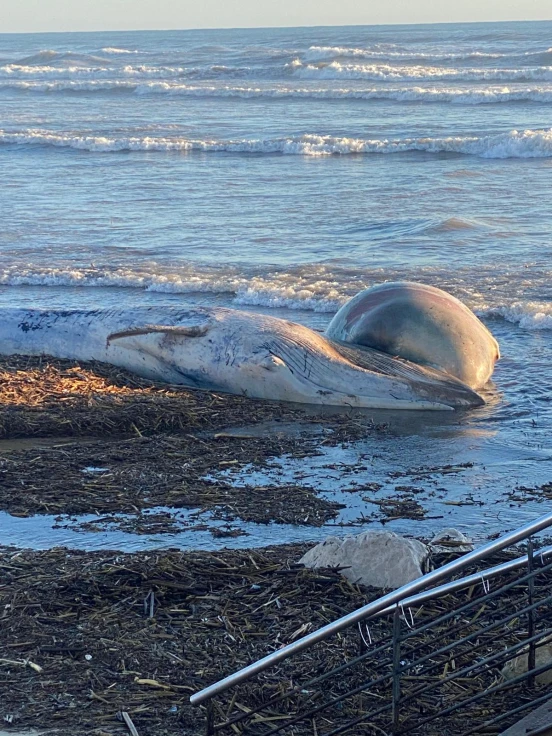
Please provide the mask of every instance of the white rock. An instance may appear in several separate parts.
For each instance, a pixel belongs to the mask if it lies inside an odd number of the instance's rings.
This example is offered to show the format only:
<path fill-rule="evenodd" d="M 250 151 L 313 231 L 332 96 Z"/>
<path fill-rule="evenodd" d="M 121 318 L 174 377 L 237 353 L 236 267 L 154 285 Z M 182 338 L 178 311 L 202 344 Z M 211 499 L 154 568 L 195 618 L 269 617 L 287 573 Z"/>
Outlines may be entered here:
<path fill-rule="evenodd" d="M 552 641 L 549 640 L 548 643 L 544 644 L 535 650 L 535 667 L 539 668 L 546 665 L 550 665 L 550 669 L 536 676 L 535 680 L 538 685 L 548 685 L 552 684 Z M 510 680 L 528 671 L 528 654 L 526 650 L 523 653 L 506 663 L 502 671 L 502 675 L 505 680 Z"/>
<path fill-rule="evenodd" d="M 430 546 L 434 552 L 448 552 L 452 551 L 463 552 L 468 552 L 472 550 L 474 545 L 471 539 L 455 528 L 445 528 L 437 533 L 430 542 Z"/>
<path fill-rule="evenodd" d="M 419 541 L 401 537 L 394 533 L 386 531 L 368 531 L 355 536 L 348 536 L 344 538 L 331 537 L 309 550 L 299 562 L 310 568 L 327 567 L 336 567 L 345 568 L 340 572 L 352 582 L 374 587 L 390 589 L 398 588 L 424 574 L 422 567 L 428 557 L 429 551 L 428 547 Z"/>

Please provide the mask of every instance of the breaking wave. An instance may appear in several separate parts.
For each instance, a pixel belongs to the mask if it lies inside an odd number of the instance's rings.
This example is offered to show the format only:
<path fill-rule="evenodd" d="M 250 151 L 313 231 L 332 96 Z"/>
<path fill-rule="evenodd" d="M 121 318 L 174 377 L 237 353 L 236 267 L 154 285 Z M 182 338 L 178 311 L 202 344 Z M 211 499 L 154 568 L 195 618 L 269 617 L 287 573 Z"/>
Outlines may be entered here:
<path fill-rule="evenodd" d="M 337 88 L 293 87 L 288 85 L 268 86 L 224 85 L 198 85 L 159 81 L 141 82 L 118 80 L 15 81 L 0 82 L 0 90 L 15 90 L 38 93 L 73 92 L 122 92 L 146 95 L 166 94 L 173 96 L 217 98 L 272 99 L 287 98 L 333 100 L 388 100 L 402 102 L 446 103 L 465 105 L 476 105 L 518 102 L 552 103 L 552 85 L 525 87 L 494 86 L 465 88 L 461 87 L 393 87 Z"/>
<path fill-rule="evenodd" d="M 169 272 L 151 270 L 155 264 L 149 264 L 148 269 L 116 268 L 105 269 L 99 268 L 16 266 L 0 269 L 0 286 L 24 286 L 140 289 L 148 292 L 174 294 L 227 294 L 233 305 L 308 311 L 331 314 L 355 294 L 368 286 L 387 280 L 413 279 L 413 274 L 405 270 L 377 269 L 370 270 L 311 264 L 283 269 L 249 272 L 230 266 L 219 268 L 190 263 L 181 265 L 177 271 Z M 521 300 L 517 294 L 526 291 L 526 284 L 506 280 L 493 269 L 487 273 L 484 268 L 474 277 L 473 273 L 444 273 L 427 269 L 416 273 L 416 279 L 444 288 L 457 296 L 484 318 L 505 320 L 527 330 L 552 330 L 552 305 L 549 301 Z M 534 289 L 541 290 L 540 281 L 549 282 L 550 274 L 535 274 Z M 496 292 L 493 304 L 488 304 L 489 290 Z M 507 301 L 506 293 L 513 293 L 513 301 Z"/>
<path fill-rule="evenodd" d="M 507 81 L 552 81 L 552 66 L 547 66 L 506 69 L 484 68 L 453 68 L 421 65 L 411 66 L 398 66 L 383 64 L 345 64 L 335 61 L 325 64 L 304 64 L 300 59 L 296 59 L 287 66 L 293 75 L 303 79 L 341 79 L 387 81 L 488 81 L 494 82 Z"/>
<path fill-rule="evenodd" d="M 528 330 L 552 330 L 552 307 L 549 303 L 529 302 L 523 302 L 519 301 L 511 304 L 491 307 L 480 311 L 481 316 L 492 318 L 501 318 L 522 328 Z"/>
<path fill-rule="evenodd" d="M 232 268 L 218 269 L 192 265 L 180 269 L 179 273 L 160 273 L 122 268 L 105 270 L 93 268 L 23 268 L 17 267 L 0 270 L 0 285 L 12 286 L 134 288 L 152 292 L 178 294 L 197 293 L 231 294 L 236 305 L 245 305 L 308 310 L 316 312 L 335 312 L 348 298 L 346 283 L 341 289 L 337 288 L 331 276 L 324 268 L 305 275 L 280 271 L 270 272 L 264 275 L 249 275 Z M 357 291 L 364 287 L 363 283 L 359 282 Z"/>
<path fill-rule="evenodd" d="M 491 60 L 511 58 L 546 64 L 552 62 L 552 48 L 541 51 L 530 51 L 523 53 L 483 52 L 476 50 L 455 51 L 451 52 L 441 51 L 422 52 L 418 51 L 394 51 L 389 49 L 334 46 L 322 46 L 312 45 L 303 56 L 304 60 L 309 62 L 326 61 L 342 58 L 357 58 L 366 59 L 426 61 L 485 60 Z"/>
<path fill-rule="evenodd" d="M 135 50 L 130 50 L 122 48 L 112 47 L 105 47 L 101 49 L 103 53 L 112 54 L 122 54 L 120 55 L 136 54 L 139 52 Z"/>
<path fill-rule="evenodd" d="M 446 152 L 495 159 L 518 158 L 543 158 L 552 157 L 552 128 L 547 130 L 524 130 L 485 136 L 464 136 L 388 139 L 365 139 L 315 135 L 310 134 L 277 138 L 233 140 L 207 140 L 178 137 L 133 136 L 117 137 L 60 133 L 37 129 L 30 129 L 19 132 L 10 132 L 0 129 L 0 144 L 25 145 L 37 145 L 68 148 L 92 152 L 148 151 L 177 152 L 217 152 L 316 156 L 362 154 L 386 154 L 419 151 L 434 153 Z"/>
<path fill-rule="evenodd" d="M 383 59 L 394 60 L 398 59 L 405 60 L 436 60 L 440 61 L 453 60 L 486 59 L 494 59 L 503 58 L 509 55 L 502 53 L 492 53 L 476 51 L 454 52 L 439 52 L 397 51 L 382 49 L 370 49 L 353 47 L 333 46 L 314 46 L 309 47 L 304 56 L 305 61 L 322 61 L 340 58 L 352 58 Z"/>
<path fill-rule="evenodd" d="M 239 67 L 220 65 L 212 65 L 204 67 L 184 67 L 140 65 L 127 65 L 119 67 L 109 66 L 81 66 L 77 65 L 58 67 L 50 65 L 33 66 L 26 64 L 11 64 L 0 66 L 0 79 L 26 79 L 33 77 L 56 80 L 63 79 L 87 79 L 94 80 L 107 78 L 112 79 L 117 77 L 137 79 L 163 79 L 167 77 L 185 77 L 194 78 L 206 75 L 218 77 L 233 76 L 241 76 L 250 71 L 249 67 Z"/>

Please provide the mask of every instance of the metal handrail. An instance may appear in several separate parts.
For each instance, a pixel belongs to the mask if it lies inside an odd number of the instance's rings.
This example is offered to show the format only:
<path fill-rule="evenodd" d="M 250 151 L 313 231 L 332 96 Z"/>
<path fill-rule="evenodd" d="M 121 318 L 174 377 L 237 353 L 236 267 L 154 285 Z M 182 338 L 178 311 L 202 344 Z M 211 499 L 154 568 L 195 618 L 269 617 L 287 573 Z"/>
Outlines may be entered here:
<path fill-rule="evenodd" d="M 471 564 L 529 537 L 552 525 L 552 512 L 476 549 L 457 559 L 407 584 L 299 639 L 192 695 L 189 701 L 195 706 L 219 694 L 318 642 L 322 641 L 334 634 L 369 617 L 379 614 L 390 606 L 399 602 L 452 574 L 462 570 Z M 453 581 L 449 585 L 453 585 L 458 581 Z"/>
<path fill-rule="evenodd" d="M 401 606 L 406 607 L 410 607 L 438 597 L 444 595 L 457 591 L 474 584 L 481 583 L 500 575 L 517 569 L 527 564 L 527 557 L 523 556 L 486 569 L 465 577 L 458 579 L 407 598 L 401 600 Z M 538 556 L 543 559 L 552 555 L 552 545 L 538 550 Z M 395 607 L 394 605 L 386 608 L 369 618 L 381 617 L 385 615 L 393 614 Z"/>

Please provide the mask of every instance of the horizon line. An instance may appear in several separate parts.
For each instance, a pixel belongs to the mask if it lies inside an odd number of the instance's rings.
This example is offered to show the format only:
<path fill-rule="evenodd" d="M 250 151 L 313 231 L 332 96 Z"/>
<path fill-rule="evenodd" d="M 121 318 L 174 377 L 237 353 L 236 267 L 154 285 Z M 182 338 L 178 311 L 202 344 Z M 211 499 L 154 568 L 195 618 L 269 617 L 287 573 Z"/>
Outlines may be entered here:
<path fill-rule="evenodd" d="M 153 28 L 95 29 L 81 30 L 77 29 L 67 30 L 23 31 L 0 31 L 0 36 L 7 35 L 43 35 L 73 33 L 133 33 L 166 32 L 220 31 L 269 30 L 288 30 L 310 28 L 350 28 L 399 26 L 474 25 L 520 23 L 542 23 L 551 22 L 552 18 L 541 18 L 539 19 L 478 20 L 470 21 L 465 20 L 459 21 L 433 21 L 406 23 L 391 22 L 383 23 L 350 23 L 340 24 L 304 25 L 233 26 L 202 26 L 183 28 Z"/>

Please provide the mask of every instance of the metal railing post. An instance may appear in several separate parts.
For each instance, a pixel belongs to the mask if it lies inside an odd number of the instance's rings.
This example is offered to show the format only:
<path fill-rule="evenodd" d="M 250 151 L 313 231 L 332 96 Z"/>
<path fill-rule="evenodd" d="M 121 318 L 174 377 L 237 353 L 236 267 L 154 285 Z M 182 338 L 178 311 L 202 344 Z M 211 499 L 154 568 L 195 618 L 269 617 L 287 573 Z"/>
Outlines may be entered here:
<path fill-rule="evenodd" d="M 316 630 L 305 636 L 292 642 L 234 673 L 192 695 L 189 701 L 195 706 L 237 685 L 309 647 L 350 626 L 380 613 L 389 606 L 393 605 L 464 569 L 467 565 L 472 564 L 547 528 L 552 525 L 552 514 L 550 513 L 503 536 L 497 540 L 493 540 L 457 559 L 452 561 L 409 583 Z"/>
<path fill-rule="evenodd" d="M 397 734 L 400 724 L 400 717 L 399 709 L 401 692 L 400 681 L 401 657 L 401 622 L 399 610 L 399 605 L 396 604 L 393 620 L 393 628 L 392 632 L 393 642 L 392 667 L 392 722 L 393 734 Z"/>
<path fill-rule="evenodd" d="M 206 705 L 206 724 L 205 732 L 206 736 L 214 736 L 215 732 L 215 725 L 214 704 L 212 700 L 209 700 Z"/>
<path fill-rule="evenodd" d="M 533 606 L 535 589 L 534 576 L 534 550 L 532 537 L 529 537 L 527 551 L 527 564 L 528 572 L 531 576 L 528 581 L 528 603 L 530 607 L 528 614 L 528 637 L 530 641 L 528 655 L 527 670 L 531 671 L 535 669 L 536 655 L 536 641 L 534 640 L 535 628 L 535 610 Z M 535 685 L 535 677 L 533 674 L 528 677 L 528 686 L 533 689 Z"/>

